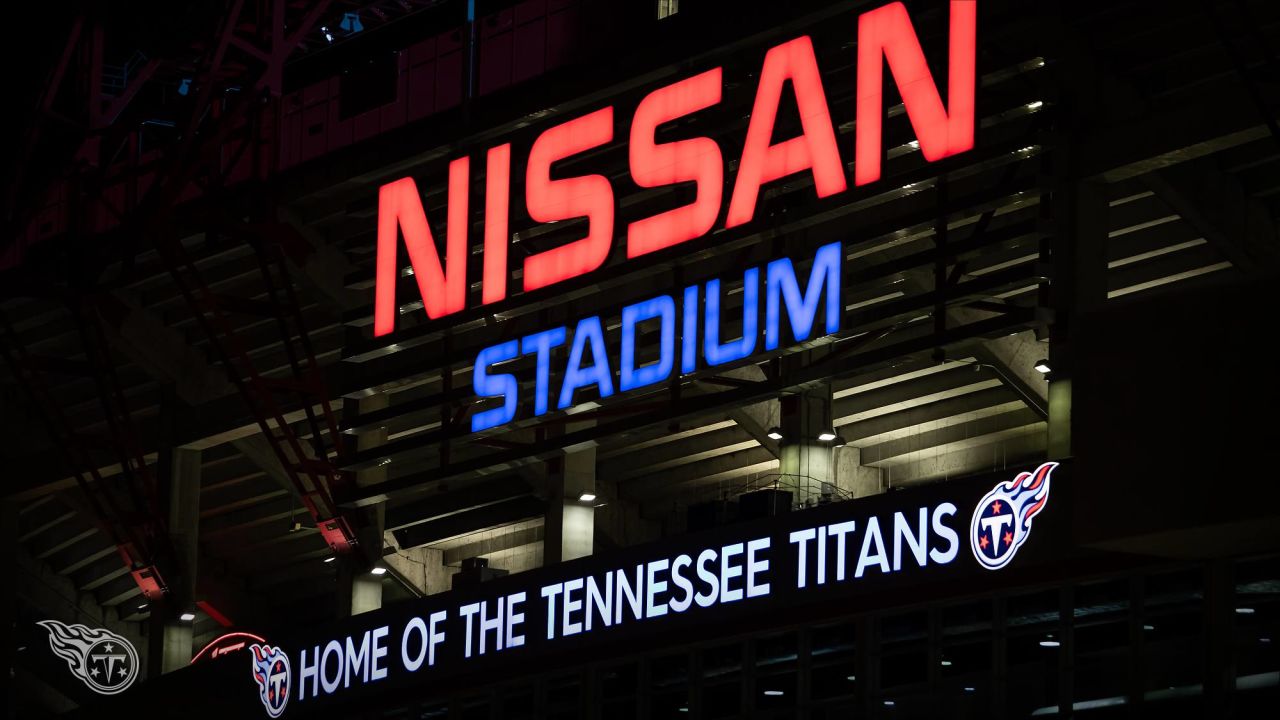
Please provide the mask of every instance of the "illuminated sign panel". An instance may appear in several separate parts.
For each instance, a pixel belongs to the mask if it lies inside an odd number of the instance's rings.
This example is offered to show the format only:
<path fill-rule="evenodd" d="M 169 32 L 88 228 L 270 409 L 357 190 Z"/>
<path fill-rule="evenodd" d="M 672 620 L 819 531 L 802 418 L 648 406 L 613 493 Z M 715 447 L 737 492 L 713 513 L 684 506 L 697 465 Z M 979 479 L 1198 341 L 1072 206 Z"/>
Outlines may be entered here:
<path fill-rule="evenodd" d="M 619 219 L 612 181 L 602 173 L 553 178 L 553 165 L 614 142 L 615 107 L 608 106 L 548 128 L 535 139 L 524 161 L 524 205 L 530 219 L 539 224 L 585 218 L 585 235 L 522 259 L 523 290 L 532 291 L 592 273 L 606 263 L 616 234 L 624 238 L 629 259 L 706 236 L 713 230 L 724 203 L 726 155 L 719 142 L 707 136 L 658 143 L 658 127 L 720 104 L 726 77 L 718 67 L 653 90 L 635 108 L 626 137 L 630 178 L 640 188 L 661 188 L 692 182 L 697 192 L 690 203 L 649 217 Z M 924 158 L 932 163 L 974 147 L 976 64 L 976 1 L 950 1 L 946 100 L 944 104 L 905 6 L 897 1 L 849 19 L 857 37 L 856 118 L 855 133 L 854 186 L 870 185 L 881 177 L 884 69 L 897 87 Z M 727 229 L 752 222 L 762 186 L 780 179 L 808 173 L 819 199 L 847 191 L 849 185 L 813 44 L 807 35 L 773 46 L 764 56 L 747 130 L 722 223 Z M 444 256 L 440 256 L 414 179 L 402 178 L 381 187 L 378 208 L 374 336 L 384 336 L 395 331 L 399 239 L 403 239 L 427 315 L 435 320 L 467 307 L 471 157 L 454 158 L 448 169 Z M 509 267 L 512 155 L 510 143 L 487 150 L 484 213 L 482 304 L 495 303 L 506 298 Z M 774 143 L 775 124 L 783 102 L 794 102 L 801 124 L 799 135 Z"/>
<path fill-rule="evenodd" d="M 1004 471 L 820 506 L 567 562 L 393 605 L 318 627 L 297 628 L 295 634 L 252 646 L 252 658 L 238 651 L 150 681 L 152 707 L 164 706 L 180 713 L 194 693 L 207 702 L 210 715 L 241 717 L 343 717 L 369 710 L 370 704 L 447 694 L 461 682 L 486 684 L 507 676 L 575 666 L 671 645 L 700 642 L 773 622 L 822 622 L 867 611 L 925 602 L 939 594 L 1001 592 L 1061 572 L 1064 563 L 1099 564 L 1069 543 L 1072 496 L 1068 464 L 1047 463 L 1037 468 Z M 992 553 L 975 538 L 1001 536 L 1001 550 Z M 1006 543 L 1016 517 L 1022 532 Z M 993 569 L 988 558 L 1000 557 L 1004 564 Z M 976 517 L 979 535 L 968 533 Z"/>

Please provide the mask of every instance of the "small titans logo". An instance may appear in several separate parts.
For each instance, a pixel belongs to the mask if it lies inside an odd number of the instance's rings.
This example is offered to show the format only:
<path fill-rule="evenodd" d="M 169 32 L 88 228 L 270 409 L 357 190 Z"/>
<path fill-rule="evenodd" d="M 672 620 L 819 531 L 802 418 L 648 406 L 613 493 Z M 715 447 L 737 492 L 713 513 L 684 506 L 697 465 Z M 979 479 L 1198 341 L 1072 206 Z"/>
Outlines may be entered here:
<path fill-rule="evenodd" d="M 64 660 L 73 674 L 91 690 L 101 695 L 115 695 L 127 689 L 136 679 L 139 669 L 138 657 L 134 648 L 125 638 L 105 629 L 96 629 L 80 624 L 68 625 L 56 620 L 46 620 L 36 623 L 48 630 L 50 647 L 53 653 Z"/>
<path fill-rule="evenodd" d="M 1047 462 L 1038 467 L 1034 472 L 1023 472 L 1012 480 L 997 484 L 978 504 L 972 517 L 970 536 L 971 548 L 975 557 L 984 568 L 992 570 L 1003 568 L 1013 559 L 1017 551 L 1029 537 L 1033 519 L 1046 506 L 1050 487 L 1050 474 L 1059 463 Z"/>
<path fill-rule="evenodd" d="M 278 718 L 285 710 L 291 689 L 291 673 L 288 655 L 279 647 L 274 648 L 266 644 L 254 644 L 250 647 L 253 658 L 253 677 L 258 686 L 260 699 L 268 715 L 272 718 Z"/>

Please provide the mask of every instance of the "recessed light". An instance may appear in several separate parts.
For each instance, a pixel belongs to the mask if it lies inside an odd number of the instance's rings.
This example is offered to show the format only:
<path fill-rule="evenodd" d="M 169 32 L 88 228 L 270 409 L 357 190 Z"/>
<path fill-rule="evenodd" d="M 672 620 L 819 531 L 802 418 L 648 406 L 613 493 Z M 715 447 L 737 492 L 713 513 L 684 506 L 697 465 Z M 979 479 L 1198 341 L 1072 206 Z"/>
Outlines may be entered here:
<path fill-rule="evenodd" d="M 184 622 L 192 622 L 195 618 L 195 614 L 190 612 L 183 612 L 179 617 L 180 620 Z"/>
<path fill-rule="evenodd" d="M 836 439 L 837 435 L 834 431 L 824 431 L 818 435 L 818 439 L 824 442 L 828 442 Z"/>
<path fill-rule="evenodd" d="M 1248 607 L 1239 607 L 1241 608 L 1236 608 L 1235 613 L 1243 615 L 1251 615 L 1255 613 L 1255 609 Z"/>
<path fill-rule="evenodd" d="M 1042 374 L 1047 374 L 1052 371 L 1047 359 L 1040 359 L 1033 365 L 1034 369 Z"/>
<path fill-rule="evenodd" d="M 850 675 L 846 677 L 846 680 L 851 682 L 856 681 L 856 676 L 854 675 Z"/>
<path fill-rule="evenodd" d="M 1049 648 L 1056 648 L 1060 647 L 1060 642 L 1055 640 L 1043 640 L 1038 644 L 1042 647 Z"/>
<path fill-rule="evenodd" d="M 763 691 L 763 695 L 772 697 L 783 696 L 784 692 L 780 690 L 774 690 L 770 689 L 772 690 L 767 690 Z"/>
<path fill-rule="evenodd" d="M 384 575 L 387 571 L 386 567 L 378 566 L 371 569 L 370 573 L 377 576 Z"/>
<path fill-rule="evenodd" d="M 975 688 L 973 687 L 965 687 L 963 692 L 970 693 L 975 692 Z"/>
<path fill-rule="evenodd" d="M 579 501 L 584 502 L 592 502 L 596 500 L 597 496 L 593 493 L 588 491 L 583 491 L 579 497 Z"/>
<path fill-rule="evenodd" d="M 940 664 L 944 667 L 948 667 L 952 666 L 952 662 L 948 660 L 942 660 Z"/>
<path fill-rule="evenodd" d="M 896 705 L 895 701 L 891 700 L 884 700 L 883 703 L 886 707 L 892 707 Z"/>
<path fill-rule="evenodd" d="M 323 562 L 327 564 L 328 563 L 334 562 L 336 558 L 333 556 L 329 556 L 324 559 Z"/>
<path fill-rule="evenodd" d="M 783 439 L 783 435 L 781 429 L 777 427 L 772 427 L 767 433 L 767 437 L 776 441 L 779 441 Z"/>

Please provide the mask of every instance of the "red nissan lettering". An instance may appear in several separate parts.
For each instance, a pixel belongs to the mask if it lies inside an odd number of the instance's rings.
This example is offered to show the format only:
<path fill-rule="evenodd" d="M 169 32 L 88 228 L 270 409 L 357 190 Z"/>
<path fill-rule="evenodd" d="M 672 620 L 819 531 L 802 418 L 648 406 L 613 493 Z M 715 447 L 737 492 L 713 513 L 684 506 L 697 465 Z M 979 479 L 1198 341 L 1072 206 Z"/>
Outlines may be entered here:
<path fill-rule="evenodd" d="M 661 88 L 646 96 L 637 107 L 631 128 L 629 150 L 631 175 L 638 186 L 650 188 L 691 181 L 696 183 L 696 198 L 693 203 L 633 222 L 628 228 L 627 257 L 633 258 L 703 236 L 710 231 L 718 215 L 723 193 L 723 160 L 719 146 L 712 138 L 702 137 L 659 144 L 655 143 L 655 132 L 659 126 L 721 102 L 722 68 L 716 68 L 690 78 Z"/>
<path fill-rule="evenodd" d="M 860 15 L 858 26 L 857 99 L 855 185 L 862 186 L 877 180 L 881 177 L 882 145 L 882 124 L 884 112 L 882 55 L 887 64 L 902 97 L 906 112 L 918 139 L 923 158 L 931 162 L 971 149 L 974 144 L 976 64 L 976 3 L 972 0 L 953 0 L 950 4 L 950 31 L 948 93 L 949 109 L 943 105 L 906 8 L 899 1 Z"/>
<path fill-rule="evenodd" d="M 614 198 L 609 180 L 603 175 L 591 175 L 552 180 L 550 176 L 551 164 L 613 140 L 613 107 L 607 107 L 547 130 L 535 140 L 528 160 L 526 178 L 526 204 L 531 219 L 545 223 L 584 217 L 588 220 L 588 231 L 585 237 L 531 256 L 524 260 L 524 291 L 531 291 L 591 272 L 602 265 L 607 258 L 612 241 L 614 214 Z"/>
<path fill-rule="evenodd" d="M 806 170 L 811 170 L 818 197 L 826 197 L 846 190 L 847 184 L 811 40 L 807 35 L 770 49 L 766 55 L 726 220 L 726 228 L 746 224 L 753 218 L 760 188 L 765 183 Z M 788 80 L 792 84 L 800 116 L 802 134 L 773 146 L 771 142 L 783 86 Z"/>
<path fill-rule="evenodd" d="M 466 267 L 467 253 L 469 158 L 463 157 L 450 162 L 449 176 L 445 263 L 441 263 L 416 184 L 411 178 L 404 178 L 382 186 L 379 193 L 374 336 L 381 336 L 393 332 L 398 308 L 396 296 L 398 233 L 402 232 L 426 312 L 432 320 L 461 310 L 466 306 Z"/>

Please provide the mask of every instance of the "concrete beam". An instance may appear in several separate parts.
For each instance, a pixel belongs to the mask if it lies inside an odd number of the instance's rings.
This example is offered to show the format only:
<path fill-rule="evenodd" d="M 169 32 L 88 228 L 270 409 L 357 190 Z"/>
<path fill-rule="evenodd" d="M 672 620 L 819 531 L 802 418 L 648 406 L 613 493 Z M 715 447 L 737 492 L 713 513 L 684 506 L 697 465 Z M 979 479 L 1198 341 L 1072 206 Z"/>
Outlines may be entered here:
<path fill-rule="evenodd" d="M 410 548 L 434 543 L 488 528 L 520 521 L 544 517 L 547 501 L 533 497 L 527 496 L 509 500 L 489 506 L 464 511 L 394 531 L 396 541 L 399 548 Z"/>
<path fill-rule="evenodd" d="M 938 480 L 949 477 L 966 475 L 987 470 L 995 470 L 1044 457 L 1046 437 L 1042 432 L 1027 433 L 1023 432 L 1010 437 L 991 438 L 989 442 L 979 442 L 970 446 L 917 458 L 898 464 L 886 464 L 882 476 L 886 487 L 891 488 Z"/>
<path fill-rule="evenodd" d="M 1280 266 L 1280 236 L 1270 214 L 1262 204 L 1248 195 L 1236 177 L 1221 170 L 1215 158 L 1206 157 L 1143 175 L 1142 180 L 1159 198 L 1227 256 L 1233 265 L 1254 276 L 1264 276 L 1275 272 Z"/>
<path fill-rule="evenodd" d="M 616 456 L 601 466 L 602 475 L 618 481 L 623 481 L 752 447 L 760 447 L 759 443 L 747 435 L 741 427 L 730 427 L 691 436 L 681 440 L 657 446 L 643 448 L 635 452 Z"/>
<path fill-rule="evenodd" d="M 635 479 L 621 486 L 618 492 L 624 499 L 642 501 L 667 494 L 684 485 L 695 483 L 706 486 L 713 486 L 719 483 L 730 482 L 749 475 L 777 470 L 779 461 L 763 448 L 757 446 L 686 465 L 676 469 Z"/>
<path fill-rule="evenodd" d="M 1020 400 L 1007 388 L 998 386 L 983 390 L 908 408 L 838 427 L 840 434 L 850 445 L 873 444 L 888 439 L 896 434 L 952 417 L 984 412 L 996 408 L 1005 411 L 1019 407 Z"/>
<path fill-rule="evenodd" d="M 854 499 L 878 494 L 884 491 L 881 469 L 862 466 L 860 449 L 849 445 L 834 449 L 835 483 L 842 499 Z"/>
<path fill-rule="evenodd" d="M 399 530 L 432 519 L 471 509 L 487 506 L 529 495 L 533 491 L 527 482 L 517 476 L 488 478 L 471 486 L 446 492 L 438 492 L 419 500 L 388 507 L 386 513 L 386 530 Z"/>
<path fill-rule="evenodd" d="M 776 457 L 780 457 L 780 450 L 778 441 L 768 436 L 769 430 L 780 425 L 781 419 L 779 400 L 775 399 L 728 410 L 728 417 L 733 421 L 762 447 L 767 450 Z M 727 377 L 754 382 L 766 380 L 765 374 L 759 365 L 750 365 L 721 373 Z"/>
<path fill-rule="evenodd" d="M 956 364 L 952 369 L 944 370 L 921 377 L 868 390 L 836 399 L 833 410 L 834 422 L 838 425 L 844 425 L 934 402 L 994 388 L 1000 386 L 1000 379 L 988 369 L 980 368 L 976 372 L 973 366 Z"/>
<path fill-rule="evenodd" d="M 387 531 L 384 536 L 386 545 L 390 552 L 384 556 L 384 561 L 403 583 L 410 587 L 421 596 L 433 595 L 451 589 L 451 578 L 458 568 L 450 567 L 444 562 L 444 554 L 442 550 L 427 547 L 401 548 L 396 545 L 393 533 Z"/>
<path fill-rule="evenodd" d="M 1017 410 L 983 418 L 969 422 L 957 422 L 909 436 L 861 448 L 861 462 L 869 466 L 892 464 L 899 459 L 930 452 L 937 448 L 958 443 L 972 443 L 977 439 L 985 436 L 1021 430 L 1042 423 L 1043 419 L 1031 409 L 1024 408 Z"/>
<path fill-rule="evenodd" d="M 543 541 L 545 534 L 545 525 L 540 525 L 509 531 L 495 531 L 475 541 L 444 550 L 442 560 L 444 565 L 454 565 L 470 558 L 481 557 Z"/>
<path fill-rule="evenodd" d="M 992 367 L 1004 383 L 1026 406 L 1034 411 L 1043 419 L 1048 418 L 1048 383 L 1044 375 L 1034 369 L 1035 362 L 1048 357 L 1048 348 L 1034 339 L 1034 335 L 1030 333 L 1021 333 L 1015 336 L 1008 336 L 974 345 L 972 353 L 978 362 Z"/>

